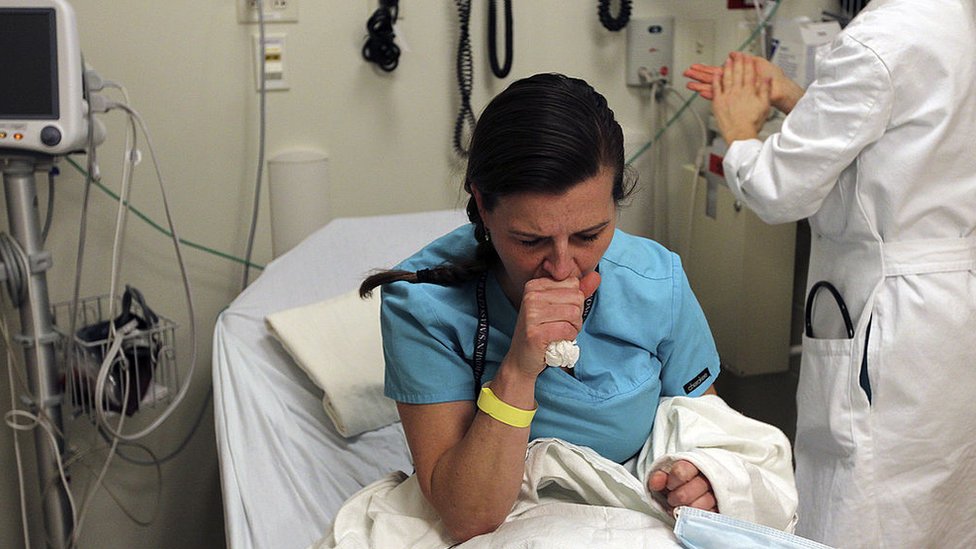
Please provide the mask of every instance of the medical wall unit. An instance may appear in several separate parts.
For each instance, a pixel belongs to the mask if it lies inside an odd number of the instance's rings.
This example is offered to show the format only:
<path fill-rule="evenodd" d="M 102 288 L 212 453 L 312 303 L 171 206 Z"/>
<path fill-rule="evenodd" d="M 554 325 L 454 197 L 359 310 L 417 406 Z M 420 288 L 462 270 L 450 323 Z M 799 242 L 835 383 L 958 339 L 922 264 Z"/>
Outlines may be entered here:
<path fill-rule="evenodd" d="M 736 199 L 725 183 L 722 162 L 726 148 L 711 119 L 709 125 L 711 143 L 705 165 L 705 174 L 694 187 L 690 251 L 683 259 L 687 275 L 711 327 L 724 369 L 740 376 L 785 372 L 790 368 L 792 329 L 794 321 L 794 284 L 797 224 L 768 225 Z M 775 130 L 777 121 L 763 128 L 763 136 Z"/>
<path fill-rule="evenodd" d="M 674 37 L 675 21 L 673 17 L 655 17 L 632 19 L 627 28 L 627 86 L 649 86 L 656 82 L 667 84 L 672 77 L 674 58 Z"/>

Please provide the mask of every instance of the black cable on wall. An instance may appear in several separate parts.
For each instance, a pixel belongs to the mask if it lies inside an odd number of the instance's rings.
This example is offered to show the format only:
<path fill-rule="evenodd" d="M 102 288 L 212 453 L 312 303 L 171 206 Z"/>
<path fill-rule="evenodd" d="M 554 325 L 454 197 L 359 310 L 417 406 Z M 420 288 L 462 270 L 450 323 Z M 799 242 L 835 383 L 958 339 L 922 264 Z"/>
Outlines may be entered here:
<path fill-rule="evenodd" d="M 473 63 L 471 51 L 469 28 L 471 5 L 471 0 L 455 0 L 458 11 L 459 29 L 459 37 L 456 61 L 456 74 L 460 97 L 459 111 L 455 123 L 453 139 L 453 146 L 455 153 L 462 157 L 466 157 L 469 152 L 464 145 L 464 128 L 466 124 L 472 130 L 476 122 L 470 102 L 473 83 Z"/>
<path fill-rule="evenodd" d="M 611 31 L 618 31 L 626 27 L 629 21 L 631 10 L 631 0 L 619 0 L 619 8 L 616 16 L 612 15 L 610 5 L 612 0 L 600 0 L 598 6 L 598 14 L 602 25 L 607 29 Z"/>
<path fill-rule="evenodd" d="M 505 78 L 510 72 L 513 60 L 513 27 L 512 0 L 504 0 L 505 48 L 505 58 L 504 65 L 499 65 L 497 47 L 497 12 L 495 0 L 488 0 L 488 39 L 489 59 L 492 72 L 498 78 Z"/>
<path fill-rule="evenodd" d="M 393 71 L 398 65 L 401 50 L 394 42 L 395 34 L 393 28 L 398 16 L 398 0 L 381 0 L 380 5 L 367 21 L 366 27 L 368 35 L 362 50 L 363 57 L 368 61 L 374 63 L 387 73 Z"/>

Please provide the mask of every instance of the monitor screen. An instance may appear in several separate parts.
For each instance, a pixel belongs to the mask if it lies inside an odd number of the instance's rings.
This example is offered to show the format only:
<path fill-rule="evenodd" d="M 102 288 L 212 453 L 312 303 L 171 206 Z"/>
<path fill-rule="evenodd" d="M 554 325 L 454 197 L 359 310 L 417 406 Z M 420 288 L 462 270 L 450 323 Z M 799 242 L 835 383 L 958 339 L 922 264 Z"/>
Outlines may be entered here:
<path fill-rule="evenodd" d="M 0 8 L 0 74 L 4 83 L 0 87 L 0 119 L 59 119 L 56 17 L 54 9 L 10 8 Z"/>

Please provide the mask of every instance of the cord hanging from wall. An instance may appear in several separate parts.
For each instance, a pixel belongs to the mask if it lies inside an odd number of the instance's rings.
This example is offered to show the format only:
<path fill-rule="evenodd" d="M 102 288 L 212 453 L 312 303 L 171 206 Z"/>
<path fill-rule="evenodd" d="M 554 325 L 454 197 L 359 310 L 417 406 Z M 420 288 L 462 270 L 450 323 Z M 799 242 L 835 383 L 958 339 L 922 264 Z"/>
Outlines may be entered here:
<path fill-rule="evenodd" d="M 398 65 L 400 54 L 400 49 L 394 42 L 395 37 L 394 26 L 397 20 L 398 12 L 398 0 L 380 0 L 379 6 L 367 21 L 366 27 L 368 35 L 362 50 L 363 57 L 368 61 L 374 63 L 386 72 L 392 72 Z"/>
<path fill-rule="evenodd" d="M 513 60 L 513 27 L 512 0 L 504 0 L 505 48 L 505 58 L 504 65 L 500 66 L 498 61 L 497 40 L 497 12 L 495 0 L 488 0 L 488 38 L 489 60 L 493 74 L 498 78 L 505 78 L 510 72 Z"/>
<path fill-rule="evenodd" d="M 456 71 L 457 81 L 460 97 L 460 104 L 458 113 L 455 123 L 453 138 L 453 147 L 456 154 L 461 157 L 467 157 L 468 151 L 464 144 L 464 129 L 466 124 L 472 131 L 476 122 L 470 102 L 473 83 L 473 63 L 471 51 L 469 28 L 471 5 L 471 0 L 454 0 L 458 10 L 459 34 L 456 62 Z"/>
<path fill-rule="evenodd" d="M 619 8 L 616 16 L 612 15 L 610 9 L 611 0 L 600 0 L 598 4 L 598 14 L 602 25 L 607 29 L 611 31 L 618 31 L 626 27 L 629 21 L 631 12 L 631 0 L 619 0 Z"/>

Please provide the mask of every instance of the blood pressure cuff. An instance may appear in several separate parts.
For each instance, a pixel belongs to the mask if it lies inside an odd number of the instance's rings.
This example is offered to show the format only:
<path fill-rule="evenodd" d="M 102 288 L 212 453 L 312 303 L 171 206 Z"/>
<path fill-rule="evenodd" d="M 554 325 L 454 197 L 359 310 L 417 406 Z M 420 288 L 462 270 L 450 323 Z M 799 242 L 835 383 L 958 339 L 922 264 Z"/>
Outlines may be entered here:
<path fill-rule="evenodd" d="M 105 408 L 118 413 L 124 411 L 128 417 L 136 412 L 151 383 L 156 364 L 160 344 L 158 336 L 153 330 L 159 323 L 159 318 L 146 303 L 143 295 L 137 288 L 127 285 L 121 301 L 121 312 L 115 319 L 103 321 L 80 328 L 76 333 L 77 340 L 86 344 L 80 346 L 78 367 L 75 373 L 81 391 L 87 390 L 89 395 L 94 395 L 99 370 L 110 347 L 109 334 L 111 324 L 118 330 L 135 319 L 136 325 L 134 330 L 125 335 L 118 354 L 112 360 L 103 395 Z M 94 402 L 94 398 L 81 398 L 88 405 Z"/>

